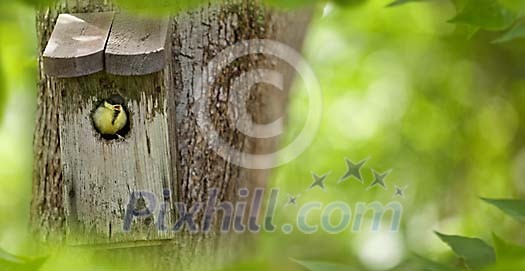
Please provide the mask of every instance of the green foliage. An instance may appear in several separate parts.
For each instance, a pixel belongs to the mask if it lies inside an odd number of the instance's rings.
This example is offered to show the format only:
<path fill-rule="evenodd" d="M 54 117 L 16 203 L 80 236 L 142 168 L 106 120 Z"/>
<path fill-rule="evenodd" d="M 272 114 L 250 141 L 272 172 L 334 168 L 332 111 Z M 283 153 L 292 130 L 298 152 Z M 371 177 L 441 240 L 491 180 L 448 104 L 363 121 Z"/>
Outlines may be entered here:
<path fill-rule="evenodd" d="M 493 232 L 493 240 L 497 258 L 497 263 L 484 269 L 484 271 L 517 270 L 525 270 L 525 247 L 516 245 L 508 242 L 504 240 L 498 236 Z"/>
<path fill-rule="evenodd" d="M 46 260 L 46 258 L 30 259 L 18 256 L 13 255 L 9 253 L 2 249 L 0 249 L 0 271 L 35 271 L 39 269 Z"/>
<path fill-rule="evenodd" d="M 361 268 L 345 265 L 333 263 L 316 261 L 307 261 L 293 260 L 297 263 L 305 268 L 310 271 L 354 271 L 362 270 Z"/>
<path fill-rule="evenodd" d="M 284 9 L 298 8 L 310 5 L 314 5 L 320 2 L 319 0 L 265 0 L 266 4 L 267 3 L 271 6 L 279 8 Z M 347 0 L 348 3 L 352 0 Z"/>
<path fill-rule="evenodd" d="M 441 264 L 419 255 L 415 254 L 408 260 L 393 270 L 400 270 L 421 271 L 459 271 L 460 269 Z"/>
<path fill-rule="evenodd" d="M 57 1 L 58 0 L 2 0 L 0 3 L 0 8 L 5 7 L 11 7 L 16 4 L 20 4 L 33 7 L 40 7 L 49 5 Z M 7 11 L 6 14 L 10 14 Z M 1 10 L 0 14 L 2 14 Z"/>
<path fill-rule="evenodd" d="M 503 54 L 500 46 L 488 44 L 482 35 L 468 41 L 461 38 L 483 30 L 501 29 L 513 25 L 498 41 L 515 41 L 524 36 L 521 14 L 525 1 L 502 0 L 498 3 L 486 1 L 456 1 L 460 18 L 456 25 L 444 22 L 454 14 L 450 5 L 440 5 L 443 1 L 394 9 L 383 9 L 386 2 L 395 6 L 424 1 L 408 0 L 331 0 L 338 5 L 353 8 L 333 10 L 329 15 L 315 17 L 306 44 L 306 56 L 321 81 L 326 108 L 318 139 L 299 160 L 276 170 L 276 176 L 270 185 L 291 193 L 303 191 L 311 170 L 333 170 L 335 175 L 344 173 L 344 156 L 359 159 L 372 155 L 378 167 L 396 167 L 390 181 L 410 184 L 406 199 L 401 199 L 406 210 L 403 223 L 406 227 L 402 250 L 414 250 L 412 238 L 421 243 L 420 231 L 436 224 L 466 235 L 490 227 L 498 227 L 498 232 L 519 244 L 524 228 L 511 220 L 499 221 L 498 209 L 487 206 L 485 211 L 476 203 L 475 196 L 480 193 L 511 194 L 521 195 L 511 183 L 513 177 L 509 175 L 516 160 L 515 156 L 522 147 L 519 139 L 524 137 L 522 124 L 510 120 L 525 120 L 525 85 L 523 78 L 522 52 L 519 46 L 507 45 Z M 37 1 L 2 1 L 0 5 L 0 22 L 8 31 L 1 33 L 4 66 L 5 82 L 0 79 L 0 105 L 6 100 L 5 94 L 18 98 L 10 110 L 16 110 L 1 132 L 0 203 L 0 241 L 13 247 L 20 246 L 24 231 L 13 231 L 25 227 L 30 190 L 31 154 L 31 135 L 32 124 L 19 113 L 33 114 L 36 94 L 29 86 L 36 86 L 36 49 L 24 50 L 24 44 L 37 44 L 27 37 L 35 25 L 26 18 L 13 11 L 11 5 L 35 6 Z M 364 270 L 353 266 L 316 261 L 315 257 L 342 262 L 358 262 L 361 246 L 348 248 L 362 233 L 343 234 L 335 236 L 282 235 L 277 232 L 261 236 L 257 248 L 263 258 L 226 270 L 279 270 L 283 261 L 295 270 Z M 304 193 L 299 200 L 350 201 L 392 200 L 389 191 L 362 191 L 357 183 L 347 182 L 338 187 L 331 186 L 326 193 Z M 496 261 L 482 270 L 524 270 L 525 253 L 523 248 L 496 236 L 493 241 Z M 129 10 L 163 14 L 179 9 L 195 7 L 203 1 L 117 0 L 121 6 Z M 459 269 L 439 263 L 440 251 L 429 247 L 424 256 L 413 256 L 394 270 L 432 271 L 450 271 Z M 296 119 L 304 115 L 302 110 L 309 106 L 300 99 L 301 88 L 297 87 L 293 97 L 287 136 L 303 127 Z M 464 242 L 475 244 L 471 252 L 485 252 L 493 259 L 489 245 L 478 239 L 456 236 L 455 247 L 468 247 Z M 491 200 L 493 204 L 519 221 L 523 221 L 523 206 Z M 276 6 L 288 8 L 325 3 L 319 0 L 299 1 L 269 0 Z M 45 270 L 71 270 L 70 266 L 79 267 L 72 256 Z M 14 269 L 25 268 L 16 257 L 5 256 L 0 265 Z M 470 30 L 462 36 L 453 31 L 454 26 Z M 289 256 L 313 260 L 289 262 Z M 291 206 L 278 215 L 287 217 Z M 459 212 L 454 206 L 465 206 Z M 272 259 L 283 257 L 280 262 Z M 25 91 L 30 95 L 19 95 Z"/>
<path fill-rule="evenodd" d="M 521 0 L 465 0 L 455 0 L 454 3 L 460 11 L 448 22 L 468 26 L 467 38 L 470 38 L 481 29 L 492 31 L 498 31 L 505 30 L 514 25 L 511 29 L 506 31 L 502 36 L 494 41 L 496 43 L 506 42 L 525 37 L 525 28 L 524 21 L 519 17 L 525 9 L 525 1 Z M 390 7 L 397 6 L 408 3 L 415 2 L 422 2 L 426 0 L 397 0 L 387 5 Z"/>
<path fill-rule="evenodd" d="M 511 267 L 514 269 L 520 267 L 525 268 L 525 247 L 509 243 L 493 233 L 494 248 L 485 243 L 483 240 L 476 238 L 471 238 L 459 236 L 447 235 L 437 232 L 436 233 L 443 242 L 448 244 L 460 259 L 464 260 L 468 270 L 474 269 L 485 268 L 482 270 L 504 270 Z M 482 198 L 482 200 L 497 207 L 507 214 L 513 217 L 518 221 L 523 222 L 525 207 L 525 201 L 519 200 L 499 200 Z"/>
<path fill-rule="evenodd" d="M 499 38 L 494 41 L 495 43 L 499 43 L 511 41 L 516 39 L 525 37 L 525 21 L 521 20 L 503 35 Z"/>
<path fill-rule="evenodd" d="M 520 222 L 525 223 L 525 200 L 498 199 L 494 199 L 482 198 L 482 200 L 497 207 L 504 212 L 512 217 L 516 220 Z"/>
<path fill-rule="evenodd" d="M 0 23 L 3 23 L 11 21 L 15 19 L 15 18 L 11 12 L 9 12 L 9 10 L 8 6 L 1 2 L 0 3 Z"/>
<path fill-rule="evenodd" d="M 363 4 L 367 2 L 367 0 L 331 0 L 337 5 L 343 7 L 355 7 L 359 5 Z"/>
<path fill-rule="evenodd" d="M 424 2 L 429 0 L 395 0 L 395 1 L 387 5 L 388 7 L 392 7 L 401 5 L 412 2 Z"/>
<path fill-rule="evenodd" d="M 494 249 L 482 240 L 477 238 L 471 238 L 453 235 L 447 235 L 437 232 L 436 233 L 441 240 L 449 245 L 456 255 L 460 257 L 465 261 L 466 265 L 472 268 L 478 268 L 493 264 L 496 260 Z"/>
<path fill-rule="evenodd" d="M 525 247 L 516 245 L 508 242 L 504 240 L 498 236 L 494 233 L 493 234 L 493 240 L 497 258 L 499 260 L 511 260 L 520 259 L 525 260 L 524 258 L 525 254 Z"/>
<path fill-rule="evenodd" d="M 511 271 L 520 270 L 525 270 L 525 258 L 523 257 L 520 259 L 516 259 L 508 261 L 500 261 L 495 264 L 482 269 L 482 271 L 502 271 L 513 270 Z"/>
<path fill-rule="evenodd" d="M 4 75 L 2 66 L 1 55 L 0 58 L 0 124 L 2 123 L 4 110 L 5 103 L 6 101 L 7 91 L 5 83 Z"/>
<path fill-rule="evenodd" d="M 523 0 L 499 0 L 499 2 L 503 4 L 506 7 L 513 10 L 521 13 L 522 15 L 524 10 L 525 12 L 525 1 Z"/>
<path fill-rule="evenodd" d="M 469 0 L 463 10 L 456 15 L 450 22 L 461 24 L 466 24 L 479 27 L 483 29 L 492 30 L 502 30 L 508 28 L 513 23 L 516 18 L 516 14 L 503 6 L 496 0 Z"/>
<path fill-rule="evenodd" d="M 148 1 L 138 0 L 116 0 L 117 4 L 121 7 L 127 10 L 132 12 L 144 14 L 159 15 L 168 15 L 174 12 L 182 10 L 186 10 L 195 8 L 204 3 L 209 1 L 197 0 L 179 0 L 175 1 L 167 0 L 152 0 Z"/>
<path fill-rule="evenodd" d="M 206 0 L 179 0 L 175 1 L 169 0 L 154 0 L 150 1 L 136 0 L 116 0 L 117 4 L 121 7 L 129 11 L 137 13 L 156 15 L 167 15 L 177 11 L 194 9 L 203 4 L 213 3 L 217 1 L 213 0 L 210 1 Z M 320 2 L 320 0 L 262 0 L 271 6 L 282 9 L 290 9 L 303 7 L 308 5 L 312 6 Z M 338 0 L 338 2 L 349 4 L 355 2 L 361 2 L 366 0 Z"/>

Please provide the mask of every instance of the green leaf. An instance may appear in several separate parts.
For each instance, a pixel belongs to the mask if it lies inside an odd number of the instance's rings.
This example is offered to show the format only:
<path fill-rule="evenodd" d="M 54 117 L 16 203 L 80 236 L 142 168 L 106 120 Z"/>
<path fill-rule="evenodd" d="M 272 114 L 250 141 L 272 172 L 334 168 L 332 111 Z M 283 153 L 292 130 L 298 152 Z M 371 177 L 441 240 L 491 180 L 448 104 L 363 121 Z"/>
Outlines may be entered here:
<path fill-rule="evenodd" d="M 457 11 L 458 10 L 463 9 L 466 5 L 469 0 L 452 0 L 453 3 Z"/>
<path fill-rule="evenodd" d="M 324 262 L 314 261 L 304 261 L 292 259 L 295 262 L 302 266 L 308 270 L 313 271 L 356 271 L 361 270 L 360 268 L 346 265 L 343 265 L 335 263 Z"/>
<path fill-rule="evenodd" d="M 412 2 L 425 2 L 429 0 L 396 0 L 387 5 L 387 7 L 393 7 L 405 4 Z"/>
<path fill-rule="evenodd" d="M 499 0 L 499 2 L 503 4 L 506 7 L 512 10 L 520 12 L 521 11 L 522 13 L 525 9 L 525 0 Z"/>
<path fill-rule="evenodd" d="M 479 27 L 471 26 L 467 25 L 466 27 L 468 28 L 466 28 L 467 34 L 467 39 L 470 40 L 478 33 L 480 29 Z"/>
<path fill-rule="evenodd" d="M 57 0 L 2 0 L 3 7 L 11 7 L 11 9 L 13 5 L 20 5 L 20 4 L 28 6 L 37 7 L 41 7 L 48 6 L 57 2 Z"/>
<path fill-rule="evenodd" d="M 34 271 L 39 269 L 46 260 L 47 258 L 44 257 L 35 259 L 29 259 L 11 254 L 4 250 L 0 248 L 0 271 L 11 271 L 15 270 L 22 271 Z"/>
<path fill-rule="evenodd" d="M 27 261 L 26 260 L 22 258 L 11 254 L 2 249 L 0 249 L 0 263 L 8 263 L 19 264 L 23 264 Z"/>
<path fill-rule="evenodd" d="M 464 24 L 476 26 L 488 30 L 502 30 L 508 28 L 516 20 L 516 14 L 502 5 L 496 0 L 469 0 L 463 9 L 453 18 L 448 22 L 459 24 Z"/>
<path fill-rule="evenodd" d="M 502 199 L 496 199 L 480 198 L 484 201 L 497 207 L 504 212 L 512 217 L 519 222 L 524 223 L 525 223 L 525 200 Z"/>
<path fill-rule="evenodd" d="M 493 41 L 493 43 L 501 43 L 511 41 L 518 38 L 524 38 L 525 36 L 525 21 L 522 20 L 504 34 L 499 38 Z"/>
<path fill-rule="evenodd" d="M 276 263 L 272 262 L 261 260 L 249 260 L 245 261 L 241 261 L 233 262 L 230 264 L 218 270 L 227 271 L 261 271 L 272 270 L 272 264 Z"/>
<path fill-rule="evenodd" d="M 525 259 L 525 247 L 512 244 L 502 239 L 494 233 L 493 234 L 493 239 L 496 252 L 496 254 L 498 261 L 502 259 Z"/>
<path fill-rule="evenodd" d="M 468 266 L 472 268 L 478 268 L 486 266 L 494 263 L 496 259 L 494 249 L 482 240 L 477 238 L 471 238 L 459 236 L 451 235 L 447 235 L 437 232 L 435 232 L 439 238 L 450 246 L 457 256 L 463 258 Z"/>
<path fill-rule="evenodd" d="M 411 257 L 405 262 L 393 269 L 397 271 L 405 270 L 416 271 L 459 271 L 460 269 L 453 267 L 447 266 L 433 261 L 417 254 L 413 253 L 413 256 Z"/>
<path fill-rule="evenodd" d="M 337 5 L 337 6 L 344 7 L 354 7 L 363 4 L 367 2 L 367 0 L 333 0 L 331 1 Z"/>
<path fill-rule="evenodd" d="M 507 270 L 511 271 L 520 270 L 525 270 L 525 259 L 523 256 L 522 258 L 506 259 L 498 259 L 498 261 L 493 265 L 487 267 L 482 270 L 484 271 L 498 271 Z"/>

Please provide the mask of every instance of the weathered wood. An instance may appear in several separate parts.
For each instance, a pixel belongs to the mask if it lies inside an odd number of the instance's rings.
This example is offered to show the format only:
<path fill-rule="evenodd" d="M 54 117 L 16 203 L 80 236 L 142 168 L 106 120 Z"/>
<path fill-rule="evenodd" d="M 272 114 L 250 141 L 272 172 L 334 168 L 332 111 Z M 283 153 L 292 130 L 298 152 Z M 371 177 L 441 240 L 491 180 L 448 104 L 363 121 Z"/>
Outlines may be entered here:
<path fill-rule="evenodd" d="M 44 72 L 48 75 L 62 78 L 84 76 L 104 70 L 104 50 L 114 16 L 113 12 L 96 13 L 60 14 L 48 43 L 43 54 Z"/>
<path fill-rule="evenodd" d="M 170 211 L 176 197 L 176 167 L 173 163 L 176 153 L 170 125 L 175 122 L 174 115 L 167 105 L 175 103 L 171 94 L 171 78 L 169 68 L 162 72 L 146 76 L 126 77 L 116 77 L 101 73 L 85 77 L 59 80 L 60 89 L 68 89 L 62 95 L 62 110 L 59 115 L 61 146 L 61 157 L 63 170 L 65 209 L 67 225 L 67 244 L 87 244 L 118 243 L 132 241 L 168 239 L 172 232 L 157 231 L 160 204 L 166 202 L 169 209 L 165 217 L 166 227 L 170 225 Z M 101 100 L 107 98 L 113 94 L 119 94 L 127 100 L 131 129 L 123 138 L 111 140 L 102 138 L 93 127 L 91 115 Z M 132 192 L 145 191 L 155 194 L 157 203 L 154 210 L 150 202 L 146 201 L 146 207 L 153 215 L 139 219 L 133 219 L 130 233 L 124 230 L 125 217 Z M 164 190 L 172 191 L 169 197 L 164 197 Z"/>
<path fill-rule="evenodd" d="M 218 201 L 236 201 L 238 188 L 254 189 L 265 186 L 269 171 L 245 169 L 226 162 L 210 148 L 197 124 L 194 99 L 195 83 L 198 74 L 217 53 L 228 46 L 247 39 L 266 38 L 283 42 L 297 49 L 301 47 L 310 12 L 306 11 L 283 13 L 264 7 L 258 0 L 229 0 L 209 3 L 198 9 L 180 11 L 172 22 L 173 30 L 169 30 L 168 39 L 173 46 L 168 59 L 173 86 L 170 91 L 162 92 L 176 97 L 168 97 L 167 111 L 169 118 L 176 115 L 175 120 L 168 123 L 170 149 L 173 168 L 172 176 L 176 176 L 176 199 L 189 205 L 206 201 L 209 189 L 219 188 Z M 89 213 L 73 213 L 69 203 L 79 200 L 69 198 L 69 190 L 73 173 L 83 172 L 84 177 L 90 174 L 98 176 L 109 166 L 119 166 L 118 162 L 110 161 L 105 168 L 93 170 L 93 161 L 87 163 L 88 168 L 75 159 L 85 160 L 84 154 L 96 159 L 94 153 L 101 151 L 124 151 L 115 159 L 127 159 L 131 163 L 139 164 L 148 162 L 132 156 L 142 156 L 143 147 L 125 142 L 131 138 L 126 137 L 123 142 L 116 141 L 91 149 L 74 142 L 78 148 L 91 150 L 88 154 L 78 152 L 78 157 L 71 161 L 65 161 L 62 144 L 70 144 L 75 140 L 66 138 L 69 134 L 63 120 L 74 116 L 84 128 L 77 133 L 88 132 L 76 138 L 90 138 L 96 146 L 98 139 L 91 139 L 94 133 L 80 116 L 87 113 L 87 109 L 94 105 L 94 97 L 106 97 L 116 91 L 128 100 L 134 124 L 137 110 L 133 108 L 134 101 L 152 101 L 156 98 L 130 97 L 128 89 L 145 89 L 149 94 L 152 79 L 155 83 L 158 78 L 153 75 L 133 77 L 126 83 L 126 78 L 101 74 L 88 76 L 84 86 L 79 86 L 78 79 L 59 80 L 41 75 L 37 128 L 35 135 L 35 169 L 33 191 L 34 196 L 31 215 L 33 228 L 41 239 L 60 239 L 69 225 L 85 223 L 87 227 L 79 228 L 79 235 L 90 236 L 92 220 L 101 225 L 104 219 L 112 219 L 119 216 L 104 213 L 97 219 L 99 209 L 104 209 L 99 201 L 90 204 L 97 207 Z M 246 247 L 249 242 L 245 235 L 233 233 L 229 235 L 213 234 L 189 234 L 182 231 L 166 244 L 153 247 L 145 246 L 137 247 L 136 241 L 115 244 L 116 249 L 102 251 L 104 257 L 114 262 L 143 263 L 145 270 L 162 269 L 205 270 L 218 267 L 241 251 L 248 252 L 257 251 Z M 230 85 L 239 74 L 256 67 L 261 67 L 283 72 L 285 90 L 289 89 L 293 76 L 293 69 L 271 57 L 257 55 L 240 59 L 224 72 L 208 95 L 203 95 L 201 99 L 209 99 L 210 116 L 224 140 L 240 150 L 250 153 L 270 153 L 277 147 L 277 138 L 265 140 L 246 137 L 239 132 L 226 117 L 228 111 L 232 110 Z M 277 92 L 265 84 L 259 84 L 252 89 L 247 105 L 255 123 L 266 123 L 284 114 L 288 92 Z M 101 11 L 111 9 L 111 0 L 75 0 L 49 11 L 41 12 L 38 20 L 40 41 L 46 41 L 57 12 Z M 82 188 L 85 193 L 96 193 L 97 199 L 102 198 L 113 188 L 122 189 L 109 182 L 97 181 L 103 192 Z M 77 95 L 78 90 L 88 92 L 91 88 L 97 93 L 73 98 L 67 95 Z M 61 115 L 60 126 L 57 119 L 61 111 L 69 112 L 69 117 Z M 103 238 L 108 235 L 102 225 L 98 230 Z M 82 206 L 89 206 L 88 201 L 96 199 L 83 196 L 85 200 Z M 137 132 L 134 125 L 129 136 Z M 161 166 L 165 163 L 149 163 Z M 108 203 L 111 209 L 115 203 Z M 72 170 L 73 162 L 77 169 Z M 74 181 L 80 185 L 88 185 Z"/>
<path fill-rule="evenodd" d="M 120 75 L 143 75 L 148 74 L 162 70 L 166 64 L 168 55 L 166 49 L 169 18 L 153 18 L 139 17 L 123 13 L 116 14 L 105 53 L 106 71 L 111 74 Z"/>

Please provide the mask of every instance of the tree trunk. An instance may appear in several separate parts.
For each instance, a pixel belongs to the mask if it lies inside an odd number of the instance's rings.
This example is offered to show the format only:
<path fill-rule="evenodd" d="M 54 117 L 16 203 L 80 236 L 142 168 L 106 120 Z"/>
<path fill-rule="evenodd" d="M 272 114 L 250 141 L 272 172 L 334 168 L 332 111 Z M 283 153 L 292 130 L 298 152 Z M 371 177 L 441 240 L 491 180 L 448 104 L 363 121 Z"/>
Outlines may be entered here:
<path fill-rule="evenodd" d="M 209 102 L 209 114 L 215 128 L 223 140 L 241 151 L 248 153 L 272 153 L 277 147 L 277 138 L 261 139 L 249 137 L 238 131 L 234 124 L 242 126 L 246 116 L 237 116 L 235 120 L 230 120 L 226 117 L 232 109 L 229 101 L 232 97 L 231 88 L 236 77 L 254 68 L 261 67 L 283 73 L 285 91 L 280 92 L 265 84 L 255 85 L 250 92 L 247 106 L 251 119 L 257 123 L 267 123 L 280 116 L 285 114 L 289 88 L 292 81 L 293 69 L 271 57 L 262 55 L 252 55 L 241 58 L 224 71 L 208 93 L 195 93 L 195 74 L 201 71 L 215 55 L 225 48 L 242 40 L 257 39 L 269 39 L 281 42 L 300 50 L 311 12 L 305 10 L 282 13 L 266 7 L 256 1 L 226 1 L 219 5 L 209 4 L 194 10 L 180 12 L 172 19 L 171 42 L 171 54 L 168 60 L 170 74 L 166 74 L 173 84 L 166 90 L 173 95 L 172 104 L 166 105 L 174 112 L 175 120 L 170 124 L 175 134 L 169 137 L 169 144 L 176 147 L 170 164 L 176 172 L 174 184 L 176 200 L 190 206 L 195 203 L 207 201 L 210 189 L 218 189 L 218 201 L 237 202 L 239 188 L 248 188 L 251 196 L 255 188 L 265 186 L 269 171 L 243 168 L 229 163 L 219 156 L 209 145 L 197 123 L 195 96 L 199 96 Z M 68 227 L 71 223 L 67 203 L 70 191 L 65 191 L 65 179 L 69 178 L 63 167 L 69 162 L 63 160 L 63 151 L 68 149 L 69 138 L 61 138 L 61 131 L 69 127 L 61 127 L 61 113 L 65 107 L 63 100 L 74 87 L 63 80 L 46 76 L 42 69 L 42 53 L 53 29 L 54 23 L 59 13 L 97 12 L 115 10 L 113 4 L 103 0 L 65 1 L 50 9 L 39 10 L 37 22 L 40 58 L 40 74 L 37 117 L 34 141 L 34 173 L 31 223 L 33 231 L 40 240 L 66 242 Z M 210 257 L 222 262 L 226 257 L 222 254 L 232 243 L 238 248 L 243 238 L 236 234 L 220 235 L 215 227 L 213 232 L 206 234 L 180 233 L 170 241 L 150 242 L 156 247 L 147 249 L 123 247 L 111 251 L 116 255 L 123 255 L 134 249 L 133 254 L 149 260 L 147 268 L 176 266 L 180 268 L 198 266 L 196 258 L 205 257 L 211 265 Z M 153 75 L 133 82 L 139 89 L 155 82 L 162 76 Z M 96 74 L 85 79 L 103 84 L 104 74 Z M 90 229 L 94 225 L 80 225 L 85 229 Z M 86 230 L 79 234 L 91 234 Z M 202 210 L 197 216 L 203 217 Z M 105 86 L 94 86 L 101 89 Z"/>

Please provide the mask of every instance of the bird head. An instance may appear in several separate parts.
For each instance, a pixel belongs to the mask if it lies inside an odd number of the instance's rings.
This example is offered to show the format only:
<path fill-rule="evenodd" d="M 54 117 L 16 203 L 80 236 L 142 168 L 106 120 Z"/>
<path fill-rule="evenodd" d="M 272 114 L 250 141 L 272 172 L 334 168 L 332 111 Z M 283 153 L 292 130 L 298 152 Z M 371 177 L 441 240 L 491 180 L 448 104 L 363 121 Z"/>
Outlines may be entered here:
<path fill-rule="evenodd" d="M 121 96 L 117 95 L 113 95 L 108 99 L 104 101 L 104 107 L 113 111 L 119 113 L 123 111 L 124 100 Z"/>

